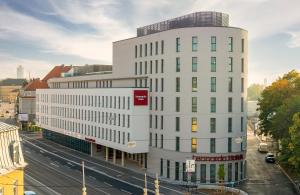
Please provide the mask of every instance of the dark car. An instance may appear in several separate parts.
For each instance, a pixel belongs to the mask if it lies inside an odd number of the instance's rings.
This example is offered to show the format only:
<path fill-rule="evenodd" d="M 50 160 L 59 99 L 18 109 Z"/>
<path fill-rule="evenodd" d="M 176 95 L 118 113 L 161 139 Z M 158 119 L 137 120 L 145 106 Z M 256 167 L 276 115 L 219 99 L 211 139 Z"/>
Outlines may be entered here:
<path fill-rule="evenodd" d="M 275 163 L 275 157 L 273 153 L 267 153 L 265 157 L 265 161 L 271 163 Z"/>

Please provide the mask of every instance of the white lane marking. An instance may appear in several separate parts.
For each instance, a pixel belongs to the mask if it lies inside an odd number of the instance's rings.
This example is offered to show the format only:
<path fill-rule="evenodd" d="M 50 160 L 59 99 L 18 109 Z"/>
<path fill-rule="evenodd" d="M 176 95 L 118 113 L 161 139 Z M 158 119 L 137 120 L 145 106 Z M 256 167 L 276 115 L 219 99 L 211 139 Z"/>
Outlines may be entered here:
<path fill-rule="evenodd" d="M 129 185 L 130 185 L 139 189 L 142 189 L 143 191 L 143 187 L 139 186 L 135 184 L 131 183 L 128 182 L 118 178 L 110 175 L 98 170 L 93 169 L 87 166 L 85 166 L 85 168 L 93 171 L 106 176 L 110 178 L 126 184 Z M 69 159 L 59 156 L 59 155 L 52 152 L 46 150 L 26 140 L 23 141 L 35 147 L 45 151 L 46 152 L 52 155 L 62 159 L 70 162 L 79 166 L 81 166 L 81 164 Z M 148 192 L 155 193 L 153 190 L 148 190 Z M 181 191 L 180 194 L 183 194 Z M 106 193 L 105 191 L 104 193 Z"/>
<path fill-rule="evenodd" d="M 70 166 L 74 166 L 72 163 L 68 162 L 66 163 L 70 165 Z"/>
<path fill-rule="evenodd" d="M 170 190 L 179 194 L 183 194 L 183 192 L 178 191 L 174 189 L 160 185 L 160 188 L 164 188 Z M 145 182 L 143 181 L 145 180 L 135 177 L 136 176 L 131 176 L 131 178 L 141 181 Z M 149 183 L 153 185 L 156 185 L 152 182 L 148 181 L 146 182 Z"/>
<path fill-rule="evenodd" d="M 90 178 L 94 180 L 96 180 L 96 178 L 92 176 L 87 176 Z"/>
<path fill-rule="evenodd" d="M 44 151 L 40 150 L 40 153 L 44 153 Z"/>
<path fill-rule="evenodd" d="M 132 194 L 132 193 L 127 191 L 123 189 L 120 189 L 121 191 L 128 194 Z"/>
<path fill-rule="evenodd" d="M 54 163 L 49 163 L 52 165 L 56 167 L 60 167 L 58 165 Z"/>
<path fill-rule="evenodd" d="M 109 186 L 112 187 L 112 185 L 106 182 L 103 183 Z"/>
<path fill-rule="evenodd" d="M 84 159 L 86 163 L 87 162 L 88 162 L 97 166 L 98 166 L 102 167 L 111 171 L 113 171 L 120 174 L 124 175 L 124 173 L 120 171 L 114 170 L 116 169 L 109 168 L 103 165 L 98 164 L 94 162 Z M 73 157 L 77 159 L 81 160 L 83 159 L 79 158 L 76 156 L 69 153 L 63 152 L 65 151 L 60 150 L 61 153 L 64 153 Z M 38 140 L 34 140 L 36 141 L 47 146 L 51 148 L 55 148 L 54 147 L 46 144 Z M 21 135 L 23 136 L 30 139 L 31 138 L 25 135 Z M 58 146 L 64 148 L 64 149 L 67 147 L 65 147 L 58 145 Z M 69 148 L 66 149 L 69 149 L 74 151 L 73 149 Z M 40 148 L 42 147 L 37 146 Z M 48 152 L 50 151 L 45 150 Z M 28 142 L 27 139 L 26 141 Z M 30 144 L 32 144 L 31 142 Z"/>
<path fill-rule="evenodd" d="M 31 154 L 31 152 L 27 150 L 25 150 L 25 152 Z"/>
<path fill-rule="evenodd" d="M 39 185 L 44 186 L 45 186 L 45 188 L 57 195 L 61 195 L 61 194 L 50 188 L 45 185 L 39 181 L 35 179 L 26 173 L 25 172 L 25 176 L 38 183 Z"/>

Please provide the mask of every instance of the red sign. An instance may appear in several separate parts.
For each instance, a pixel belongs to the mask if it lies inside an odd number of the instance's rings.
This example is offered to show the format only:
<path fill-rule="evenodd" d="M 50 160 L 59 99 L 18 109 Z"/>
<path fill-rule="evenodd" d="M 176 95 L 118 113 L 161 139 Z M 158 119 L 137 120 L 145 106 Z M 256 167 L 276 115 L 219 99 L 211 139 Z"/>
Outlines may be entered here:
<path fill-rule="evenodd" d="M 223 155 L 219 156 L 212 157 L 206 156 L 194 156 L 193 154 L 193 160 L 198 161 L 228 161 L 243 160 L 243 154 L 236 154 L 238 155 L 233 155 L 221 156 Z"/>
<path fill-rule="evenodd" d="M 134 90 L 134 105 L 136 106 L 140 106 L 140 105 L 144 106 L 148 105 L 148 91 L 146 90 Z"/>

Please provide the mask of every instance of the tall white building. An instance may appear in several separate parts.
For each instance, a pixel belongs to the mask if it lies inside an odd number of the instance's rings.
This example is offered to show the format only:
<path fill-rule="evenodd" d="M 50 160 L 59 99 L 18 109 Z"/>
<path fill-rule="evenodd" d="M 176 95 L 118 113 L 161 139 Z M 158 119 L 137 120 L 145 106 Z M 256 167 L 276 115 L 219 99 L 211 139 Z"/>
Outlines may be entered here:
<path fill-rule="evenodd" d="M 17 78 L 19 79 L 23 79 L 24 77 L 24 67 L 23 69 L 22 65 L 19 65 L 17 68 Z"/>
<path fill-rule="evenodd" d="M 137 29 L 137 37 L 118 41 L 113 43 L 113 74 L 102 74 L 77 77 L 59 78 L 50 79 L 48 83 L 51 89 L 37 90 L 37 114 L 41 127 L 45 129 L 45 136 L 51 139 L 55 139 L 66 145 L 94 155 L 103 152 L 107 159 L 112 152 L 114 163 L 120 152 L 122 165 L 129 159 L 135 159 L 146 168 L 149 173 L 159 173 L 161 177 L 176 181 L 190 181 L 200 183 L 214 183 L 218 181 L 218 167 L 225 167 L 225 182 L 244 180 L 245 174 L 247 110 L 246 106 L 247 72 L 248 63 L 247 54 L 247 31 L 239 28 L 229 26 L 229 15 L 216 12 L 197 12 L 177 18 L 143 27 Z M 190 177 L 185 171 L 186 163 L 188 159 L 196 160 L 195 171 Z M 78 139 L 75 146 L 67 139 Z"/>

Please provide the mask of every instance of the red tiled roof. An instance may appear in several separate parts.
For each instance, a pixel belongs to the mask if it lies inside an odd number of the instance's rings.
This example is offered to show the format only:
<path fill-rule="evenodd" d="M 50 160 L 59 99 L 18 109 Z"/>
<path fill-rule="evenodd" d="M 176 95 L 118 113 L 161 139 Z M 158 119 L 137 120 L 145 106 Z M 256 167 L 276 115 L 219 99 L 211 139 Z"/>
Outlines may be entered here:
<path fill-rule="evenodd" d="M 43 89 L 48 88 L 47 82 L 46 81 L 42 81 L 39 79 L 34 79 L 28 83 L 25 87 L 24 90 L 27 91 L 35 91 L 37 89 Z"/>
<path fill-rule="evenodd" d="M 63 73 L 68 72 L 71 68 L 71 66 L 65 66 L 61 65 L 63 66 L 56 66 L 41 80 L 43 81 L 47 81 L 51 78 L 57 78 L 61 77 L 61 73 Z"/>

